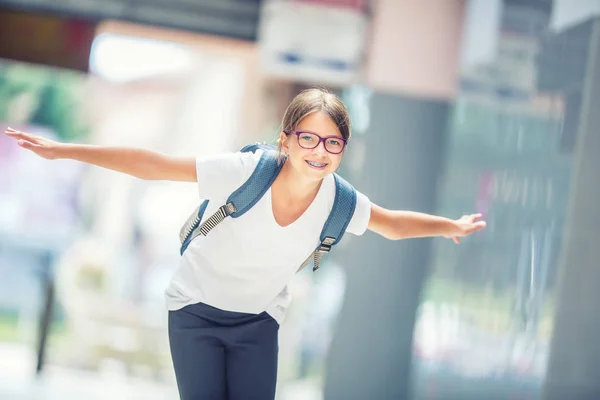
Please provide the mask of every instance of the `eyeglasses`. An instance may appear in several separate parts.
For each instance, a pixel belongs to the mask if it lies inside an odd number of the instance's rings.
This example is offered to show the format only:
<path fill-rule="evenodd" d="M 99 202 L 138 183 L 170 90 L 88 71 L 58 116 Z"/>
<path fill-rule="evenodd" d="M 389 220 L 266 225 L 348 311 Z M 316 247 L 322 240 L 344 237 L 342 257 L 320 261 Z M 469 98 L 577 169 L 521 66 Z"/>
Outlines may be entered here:
<path fill-rule="evenodd" d="M 347 144 L 347 140 L 336 136 L 329 136 L 324 138 L 313 132 L 305 131 L 290 131 L 292 132 L 283 131 L 287 134 L 296 134 L 299 146 L 305 149 L 313 149 L 319 146 L 322 141 L 326 151 L 332 154 L 340 154 L 345 148 Z"/>

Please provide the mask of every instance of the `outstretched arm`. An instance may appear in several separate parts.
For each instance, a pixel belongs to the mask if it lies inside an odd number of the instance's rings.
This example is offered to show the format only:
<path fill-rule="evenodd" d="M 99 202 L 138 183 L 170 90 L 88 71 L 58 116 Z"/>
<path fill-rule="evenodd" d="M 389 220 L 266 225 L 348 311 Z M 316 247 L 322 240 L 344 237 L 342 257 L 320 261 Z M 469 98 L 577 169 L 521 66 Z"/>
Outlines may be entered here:
<path fill-rule="evenodd" d="M 115 147 L 61 143 L 40 136 L 34 135 L 8 128 L 4 133 L 17 141 L 18 145 L 46 159 L 72 159 L 134 176 L 141 179 L 150 180 L 163 180 L 196 182 L 196 164 L 194 158 L 182 158 L 172 157 L 156 152 L 141 149 L 121 147 Z"/>
<path fill-rule="evenodd" d="M 368 226 L 368 229 L 383 236 L 388 239 L 393 240 L 439 236 L 453 239 L 457 243 L 461 242 L 459 238 L 480 230 L 486 226 L 485 221 L 479 221 L 481 214 L 466 215 L 457 220 L 417 212 L 407 211 L 397 211 L 389 210 L 372 203 L 371 206 L 371 214 Z"/>

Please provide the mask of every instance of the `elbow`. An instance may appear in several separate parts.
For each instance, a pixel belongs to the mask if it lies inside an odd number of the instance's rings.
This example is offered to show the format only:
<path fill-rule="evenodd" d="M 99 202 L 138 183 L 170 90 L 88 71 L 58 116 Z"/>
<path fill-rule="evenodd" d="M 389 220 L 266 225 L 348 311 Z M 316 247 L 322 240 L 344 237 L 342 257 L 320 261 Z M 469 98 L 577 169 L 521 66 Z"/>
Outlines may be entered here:
<path fill-rule="evenodd" d="M 407 236 L 401 233 L 397 233 L 387 238 L 394 241 L 403 240 L 409 238 L 409 236 Z"/>
<path fill-rule="evenodd" d="M 386 231 L 380 232 L 381 236 L 389 240 L 396 241 L 406 239 L 407 237 L 403 231 L 399 230 L 388 230 Z"/>
<path fill-rule="evenodd" d="M 369 223 L 369 229 L 378 234 L 386 239 L 395 241 L 405 239 L 407 238 L 407 230 L 405 222 L 400 217 L 402 216 L 395 212 L 384 209 L 378 206 L 374 205 L 372 207 L 371 217 Z"/>
<path fill-rule="evenodd" d="M 155 163 L 143 163 L 138 166 L 138 169 L 132 175 L 139 179 L 147 181 L 157 181 L 165 179 L 164 173 L 165 169 Z"/>
<path fill-rule="evenodd" d="M 395 241 L 408 239 L 415 238 L 419 238 L 427 236 L 418 230 L 416 230 L 412 227 L 405 224 L 394 224 L 394 226 L 384 232 L 383 236 L 387 239 Z"/>
<path fill-rule="evenodd" d="M 138 179 L 144 180 L 146 181 L 155 180 L 156 177 L 150 173 L 149 173 L 146 171 L 138 171 L 128 174 Z"/>
<path fill-rule="evenodd" d="M 370 230 L 377 234 L 386 239 L 395 241 L 405 239 L 407 238 L 407 234 L 406 230 L 398 227 L 397 224 L 371 224 L 369 227 Z"/>

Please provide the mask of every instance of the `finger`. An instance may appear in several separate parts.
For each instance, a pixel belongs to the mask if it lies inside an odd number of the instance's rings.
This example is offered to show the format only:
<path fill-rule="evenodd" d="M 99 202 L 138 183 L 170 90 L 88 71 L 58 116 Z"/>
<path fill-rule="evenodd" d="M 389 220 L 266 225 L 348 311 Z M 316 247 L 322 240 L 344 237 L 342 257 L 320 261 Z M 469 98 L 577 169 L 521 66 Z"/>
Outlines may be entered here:
<path fill-rule="evenodd" d="M 9 135 L 9 136 L 17 138 L 21 137 L 25 134 L 23 132 L 16 130 L 12 129 L 10 127 L 5 130 L 5 134 Z"/>
<path fill-rule="evenodd" d="M 487 226 L 485 225 L 487 225 L 485 221 L 477 221 L 472 224 L 468 230 L 468 234 L 470 234 L 483 229 Z"/>
<path fill-rule="evenodd" d="M 464 216 L 465 219 L 471 223 L 473 223 L 475 222 L 482 217 L 482 215 L 481 213 L 477 213 L 475 214 L 471 214 Z"/>
<path fill-rule="evenodd" d="M 11 132 L 4 132 L 8 134 L 7 135 L 16 139 L 23 140 L 37 144 L 39 144 L 39 138 L 31 134 L 19 131 L 13 131 Z"/>
<path fill-rule="evenodd" d="M 42 147 L 38 145 L 29 141 L 24 140 L 20 140 L 17 142 L 20 147 L 21 147 L 28 150 L 34 151 Z"/>
<path fill-rule="evenodd" d="M 8 127 L 5 129 L 5 133 L 9 134 L 10 133 L 18 133 L 22 131 L 20 131 L 10 127 Z"/>

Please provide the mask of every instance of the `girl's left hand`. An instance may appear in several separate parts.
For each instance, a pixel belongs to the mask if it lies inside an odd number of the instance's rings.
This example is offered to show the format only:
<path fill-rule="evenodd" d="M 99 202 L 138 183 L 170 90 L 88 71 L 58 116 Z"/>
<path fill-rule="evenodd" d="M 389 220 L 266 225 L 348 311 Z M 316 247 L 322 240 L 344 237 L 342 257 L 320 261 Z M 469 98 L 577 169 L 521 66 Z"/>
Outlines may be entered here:
<path fill-rule="evenodd" d="M 479 213 L 477 214 L 464 215 L 459 219 L 454 221 L 456 226 L 456 233 L 444 237 L 451 238 L 456 244 L 460 244 L 460 237 L 466 236 L 483 229 L 486 227 L 486 222 L 479 220 L 483 215 Z"/>

